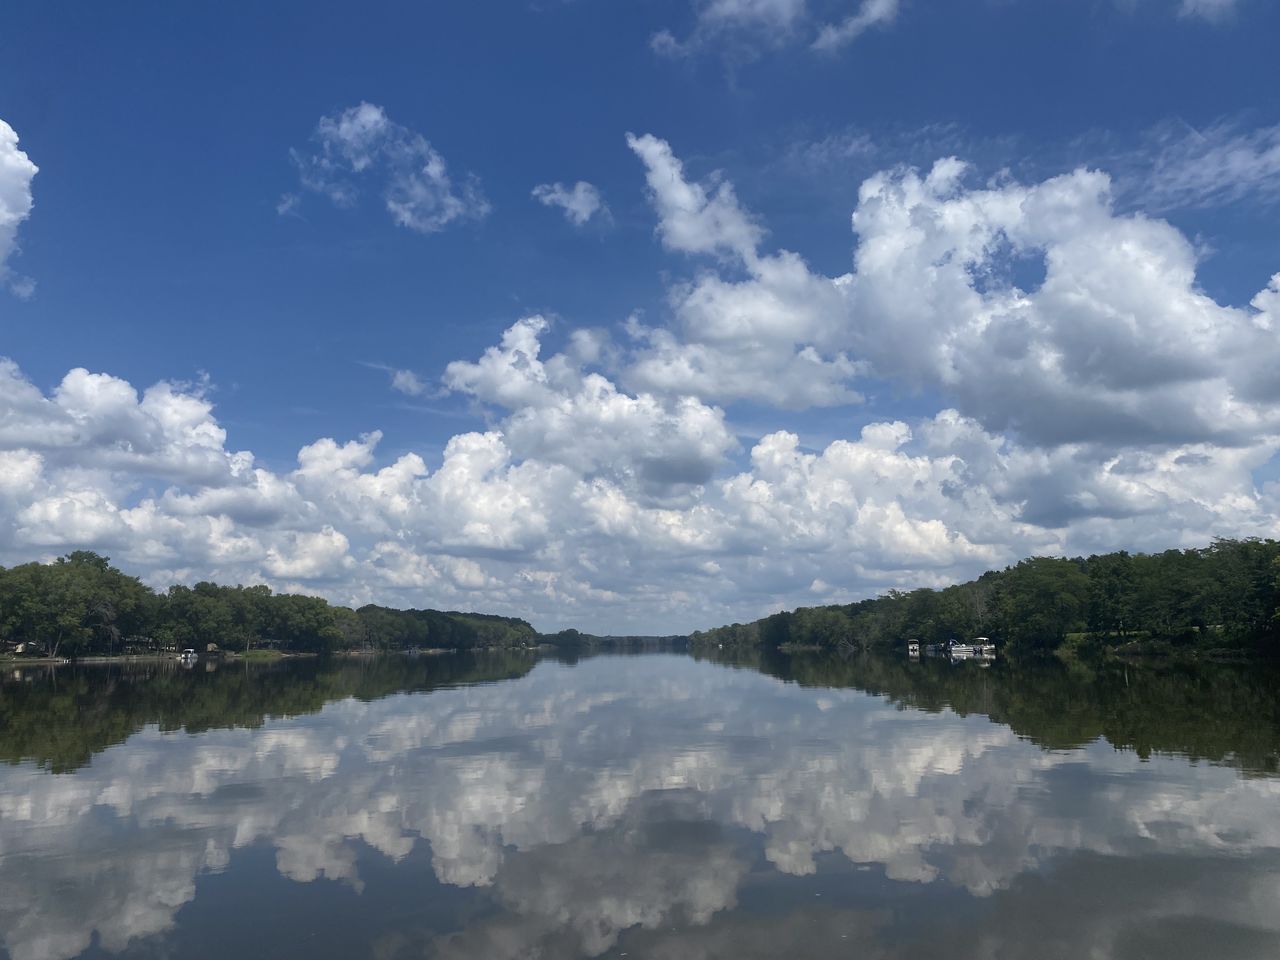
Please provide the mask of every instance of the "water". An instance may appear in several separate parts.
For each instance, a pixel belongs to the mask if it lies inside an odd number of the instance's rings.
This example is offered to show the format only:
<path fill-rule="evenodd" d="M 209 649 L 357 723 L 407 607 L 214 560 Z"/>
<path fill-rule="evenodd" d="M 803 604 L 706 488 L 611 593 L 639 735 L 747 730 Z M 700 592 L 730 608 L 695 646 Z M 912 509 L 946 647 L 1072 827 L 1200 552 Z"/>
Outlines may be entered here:
<path fill-rule="evenodd" d="M 1076 670 L 877 659 L 803 659 L 730 665 L 660 655 L 593 658 L 572 665 L 523 657 L 401 658 L 184 671 L 171 665 L 26 672 L 0 685 L 0 957 L 18 960 L 115 956 L 133 958 L 658 958 L 1273 958 L 1280 955 L 1280 696 L 1274 676 L 1246 668 Z"/>

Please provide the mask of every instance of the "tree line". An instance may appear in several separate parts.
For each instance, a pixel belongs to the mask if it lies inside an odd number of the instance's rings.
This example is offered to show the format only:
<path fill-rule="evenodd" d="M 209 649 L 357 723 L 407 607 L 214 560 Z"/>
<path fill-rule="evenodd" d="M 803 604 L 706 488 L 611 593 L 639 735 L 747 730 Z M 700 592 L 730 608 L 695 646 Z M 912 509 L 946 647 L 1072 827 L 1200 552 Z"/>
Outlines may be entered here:
<path fill-rule="evenodd" d="M 893 590 L 882 596 L 850 604 L 798 609 L 744 624 L 734 624 L 692 634 L 689 643 L 697 648 L 778 649 L 800 647 L 865 649 L 903 643 L 911 637 L 930 642 L 988 636 L 1012 651 L 1041 652 L 1068 650 L 1083 653 L 1118 648 L 1216 650 L 1280 655 L 1280 541 L 1253 539 L 1217 539 L 1209 547 L 1148 554 L 1113 553 L 1073 558 L 1032 557 L 1000 571 L 990 571 L 975 580 L 943 589 Z"/>
<path fill-rule="evenodd" d="M 89 551 L 74 551 L 49 564 L 35 562 L 0 570 L 0 650 L 56 657 L 150 653 L 191 648 L 203 652 L 212 644 L 234 653 L 259 649 L 315 653 L 358 649 L 391 650 L 422 648 L 467 649 L 526 646 L 537 642 L 537 631 L 523 619 L 453 611 L 404 610 L 368 605 L 355 609 L 334 605 L 319 597 L 274 593 L 265 585 L 227 586 L 204 582 L 157 592 L 111 565 L 108 558 Z"/>

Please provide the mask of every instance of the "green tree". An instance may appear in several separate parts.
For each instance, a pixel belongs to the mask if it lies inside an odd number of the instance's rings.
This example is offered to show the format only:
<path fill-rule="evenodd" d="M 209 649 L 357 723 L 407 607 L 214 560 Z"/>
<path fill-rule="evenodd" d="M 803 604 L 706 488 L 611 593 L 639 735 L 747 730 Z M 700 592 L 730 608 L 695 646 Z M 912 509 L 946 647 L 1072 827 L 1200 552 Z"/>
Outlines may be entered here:
<path fill-rule="evenodd" d="M 1123 638 L 1127 629 L 1131 629 L 1135 597 L 1134 566 L 1132 558 L 1126 551 L 1113 554 L 1090 557 L 1087 564 L 1087 573 L 1090 583 L 1088 613 L 1089 629 L 1096 634 L 1107 635 Z"/>
<path fill-rule="evenodd" d="M 282 594 L 271 598 L 269 635 L 283 648 L 310 652 L 325 652 L 336 648 L 342 639 L 332 610 L 326 601 L 321 598 L 294 594 Z"/>

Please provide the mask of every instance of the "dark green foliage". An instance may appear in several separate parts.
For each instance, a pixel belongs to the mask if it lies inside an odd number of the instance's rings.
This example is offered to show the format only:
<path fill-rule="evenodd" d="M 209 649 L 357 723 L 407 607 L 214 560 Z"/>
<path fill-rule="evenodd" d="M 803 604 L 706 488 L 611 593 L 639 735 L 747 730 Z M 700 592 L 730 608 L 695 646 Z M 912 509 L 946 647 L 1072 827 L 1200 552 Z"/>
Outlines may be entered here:
<path fill-rule="evenodd" d="M 191 648 L 203 653 L 212 644 L 225 651 L 242 652 L 260 648 L 312 653 L 349 649 L 461 649 L 526 646 L 536 642 L 536 632 L 525 620 L 471 613 L 365 607 L 357 611 L 331 605 L 322 598 L 289 594 L 274 595 L 267 586 L 223 586 L 208 582 L 173 587 L 161 595 L 109 565 L 109 559 L 87 551 L 76 551 L 50 564 L 30 563 L 0 572 L 0 652 L 29 644 L 35 653 L 55 657 L 154 653 Z"/>
<path fill-rule="evenodd" d="M 687 650 L 688 637 L 680 635 L 655 636 L 637 635 L 618 635 L 602 636 L 583 633 L 575 629 L 570 628 L 539 638 L 545 643 L 557 649 L 558 656 L 572 658 L 604 652 L 627 653 Z"/>
<path fill-rule="evenodd" d="M 143 629 L 154 610 L 154 594 L 137 580 L 109 566 L 107 559 L 87 551 L 76 551 L 48 565 L 32 563 L 0 571 L 0 639 L 33 643 L 51 655 L 75 655 L 91 650 L 120 653 L 122 639 Z"/>
<path fill-rule="evenodd" d="M 428 610 L 398 610 L 369 604 L 354 611 L 364 631 L 364 645 L 380 650 L 414 648 L 465 649 L 535 645 L 539 636 L 532 626 L 524 620 L 483 614 Z"/>
<path fill-rule="evenodd" d="M 901 644 L 912 637 L 929 643 L 984 635 L 1017 652 L 1050 652 L 1069 646 L 1085 650 L 1139 646 L 1280 655 L 1280 542 L 1260 539 L 1221 540 L 1206 548 L 1133 555 L 1124 552 L 1081 558 L 1032 558 L 967 583 L 938 590 L 893 591 L 881 597 L 848 605 L 801 609 L 747 624 L 736 624 L 694 634 L 689 640 L 695 649 L 771 649 L 790 648 L 858 649 Z"/>

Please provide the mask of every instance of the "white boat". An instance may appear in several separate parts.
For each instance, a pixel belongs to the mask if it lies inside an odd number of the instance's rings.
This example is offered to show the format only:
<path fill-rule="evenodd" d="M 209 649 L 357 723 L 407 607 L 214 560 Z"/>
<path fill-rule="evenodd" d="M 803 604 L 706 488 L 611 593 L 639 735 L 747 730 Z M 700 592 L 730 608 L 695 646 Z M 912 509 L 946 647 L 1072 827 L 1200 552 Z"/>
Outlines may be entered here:
<path fill-rule="evenodd" d="M 177 659 L 185 663 L 193 663 L 198 659 L 198 655 L 195 649 L 191 648 L 188 648 L 183 650 Z"/>

